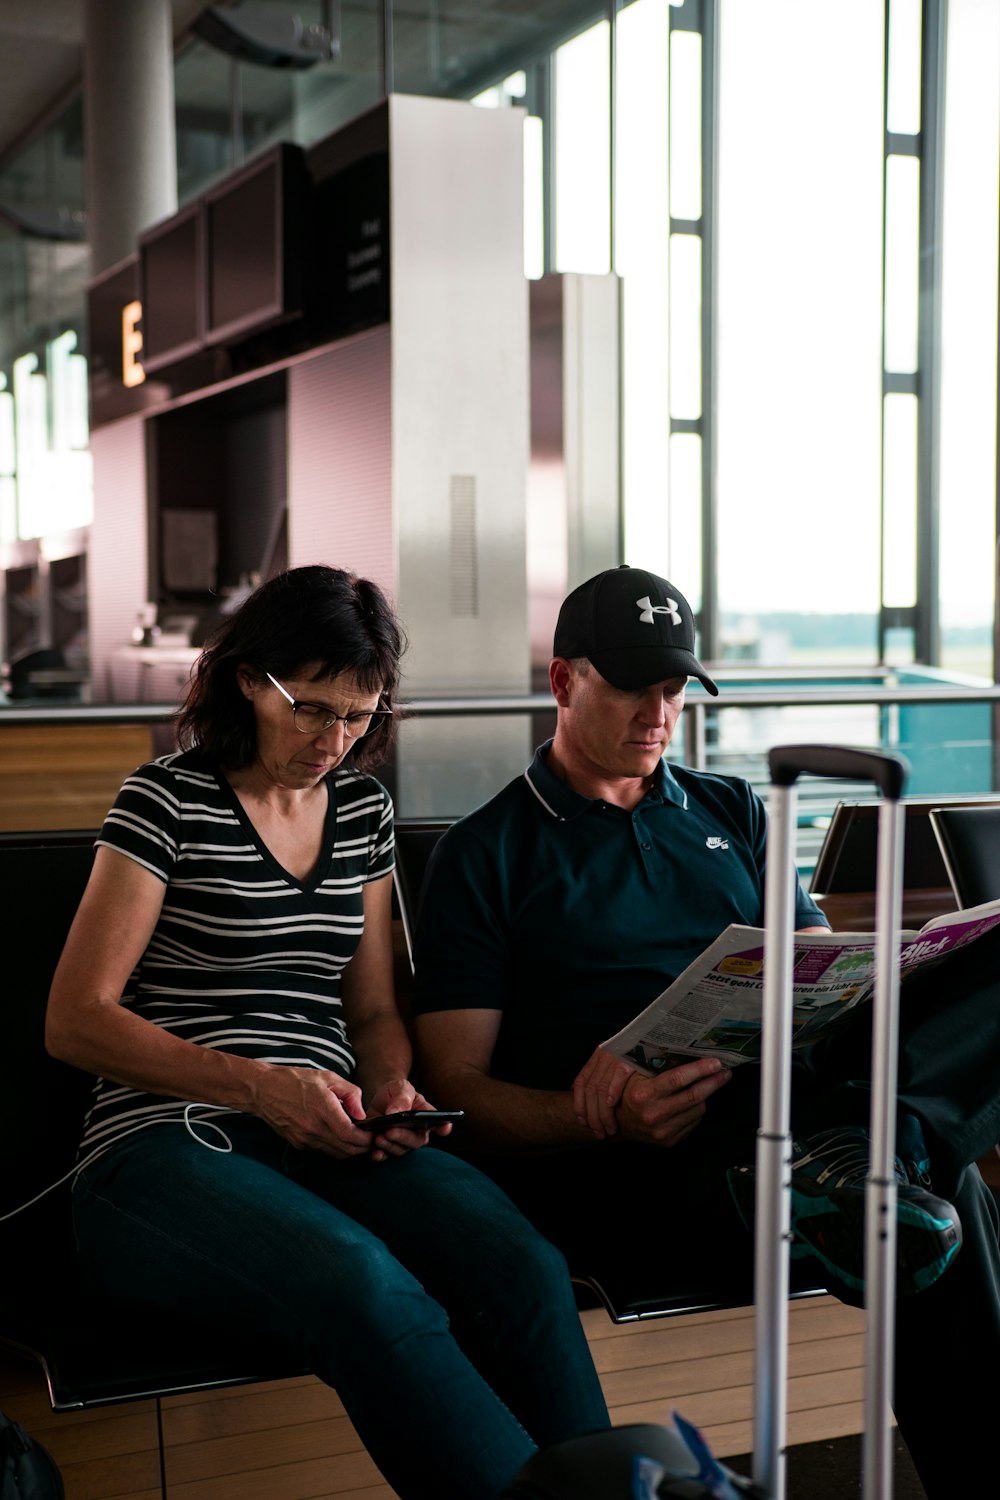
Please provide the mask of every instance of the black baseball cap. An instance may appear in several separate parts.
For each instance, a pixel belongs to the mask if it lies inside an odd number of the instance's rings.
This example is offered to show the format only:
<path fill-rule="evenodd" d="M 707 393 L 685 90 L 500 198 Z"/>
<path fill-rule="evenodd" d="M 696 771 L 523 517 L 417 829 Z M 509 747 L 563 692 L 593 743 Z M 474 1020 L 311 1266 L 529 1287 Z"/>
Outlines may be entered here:
<path fill-rule="evenodd" d="M 562 603 L 555 629 L 553 655 L 566 658 L 585 657 L 611 685 L 625 690 L 639 688 L 679 675 L 696 677 L 711 695 L 718 695 L 718 688 L 694 654 L 695 626 L 693 613 L 686 599 L 671 583 L 653 573 L 623 565 L 596 575 L 573 590 Z"/>

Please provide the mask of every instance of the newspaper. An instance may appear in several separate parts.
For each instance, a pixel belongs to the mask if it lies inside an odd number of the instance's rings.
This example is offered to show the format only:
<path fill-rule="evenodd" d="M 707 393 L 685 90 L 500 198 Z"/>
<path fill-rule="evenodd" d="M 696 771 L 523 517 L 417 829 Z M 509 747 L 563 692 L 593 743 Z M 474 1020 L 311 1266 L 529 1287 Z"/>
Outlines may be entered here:
<path fill-rule="evenodd" d="M 602 1044 L 605 1049 L 654 1075 L 682 1056 L 716 1056 L 729 1066 L 760 1059 L 763 992 L 764 932 L 759 928 L 732 924 L 667 988 L 622 1030 Z M 875 933 L 830 932 L 794 935 L 792 1048 L 801 1049 L 838 1024 L 853 1007 L 871 998 L 876 984 Z M 918 931 L 903 932 L 900 950 L 901 976 L 939 960 L 1000 925 L 1000 899 L 930 920 Z"/>

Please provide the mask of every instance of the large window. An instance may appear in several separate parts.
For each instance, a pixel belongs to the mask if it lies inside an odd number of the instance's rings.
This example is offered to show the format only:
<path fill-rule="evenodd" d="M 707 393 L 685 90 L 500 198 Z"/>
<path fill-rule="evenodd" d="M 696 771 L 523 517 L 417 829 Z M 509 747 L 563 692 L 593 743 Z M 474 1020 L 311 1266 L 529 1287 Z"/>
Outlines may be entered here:
<path fill-rule="evenodd" d="M 553 51 L 549 195 L 556 269 L 601 272 L 611 263 L 623 280 L 622 447 L 624 554 L 667 570 L 699 601 L 710 581 L 718 623 L 715 652 L 770 665 L 907 665 L 920 650 L 922 617 L 940 665 L 989 677 L 994 596 L 997 414 L 997 193 L 1000 126 L 1000 11 L 993 0 L 951 0 L 946 34 L 929 29 L 927 47 L 948 59 L 934 118 L 922 120 L 922 75 L 936 66 L 922 48 L 922 23 L 939 8 L 919 0 L 777 0 L 764 8 L 723 0 L 718 9 L 718 67 L 713 78 L 699 25 L 705 7 L 639 0 L 616 13 L 614 99 L 609 98 L 610 27 L 601 19 Z M 943 142 L 943 231 L 935 233 L 930 149 Z M 716 194 L 702 202 L 702 168 L 712 167 Z M 610 176 L 614 188 L 609 222 L 603 184 Z M 919 285 L 932 264 L 936 296 Z M 701 140 L 714 103 L 713 141 Z M 700 576 L 706 555 L 714 577 Z"/>
<path fill-rule="evenodd" d="M 344 0 L 339 55 L 306 70 L 257 67 L 194 39 L 177 54 L 176 81 L 179 194 L 182 203 L 278 138 L 310 145 L 374 103 L 385 88 L 525 107 L 525 271 L 616 272 L 621 279 L 621 533 L 625 557 L 667 571 L 709 614 L 715 652 L 771 665 L 870 663 L 912 658 L 918 633 L 890 628 L 926 606 L 928 588 L 939 602 L 940 665 L 991 677 L 996 558 L 998 182 L 1000 175 L 1000 7 L 995 0 L 948 0 L 943 90 L 933 120 L 921 119 L 921 16 L 938 12 L 937 0 L 770 0 L 769 4 L 672 0 L 536 0 L 532 6 L 450 0 Z M 42 476 L 87 485 L 85 464 L 36 463 L 40 452 L 79 455 L 79 421 L 68 420 L 85 345 L 86 245 L 30 238 L 7 223 L 0 227 L 0 541 L 85 515 Z M 79 99 L 0 168 L 0 201 L 38 211 L 83 209 L 83 118 Z M 921 137 L 941 142 L 943 229 L 928 239 Z M 327 10 L 318 0 L 254 0 L 245 13 L 318 24 Z M 933 253 L 941 313 L 929 334 L 917 277 Z M 717 19 L 716 49 L 704 26 Z"/>
<path fill-rule="evenodd" d="M 718 425 L 718 570 L 723 632 L 742 652 L 770 662 L 875 659 L 879 591 L 880 387 L 881 357 L 883 27 L 881 7 L 868 0 L 779 1 L 765 7 L 726 5 L 723 12 L 720 79 Z"/>
<path fill-rule="evenodd" d="M 92 498 L 87 425 L 85 298 L 90 262 L 87 242 L 71 236 L 82 231 L 85 202 L 82 106 L 78 98 L 0 169 L 0 545 L 85 525 L 91 520 Z"/>
<path fill-rule="evenodd" d="M 603 21 L 557 49 L 554 60 L 553 163 L 554 223 L 555 227 L 554 266 L 555 270 L 599 273 L 609 271 L 611 227 L 609 97 L 609 25 Z"/>
<path fill-rule="evenodd" d="M 665 414 L 671 409 L 669 296 L 671 210 L 678 214 L 678 194 L 685 178 L 672 159 L 672 147 L 689 137 L 672 129 L 667 100 L 678 100 L 678 88 L 669 89 L 669 7 L 665 0 L 638 0 L 619 15 L 616 55 L 617 125 L 615 135 L 615 266 L 622 279 L 622 456 L 625 560 L 689 579 L 694 597 L 697 574 L 700 486 L 670 485 L 671 459 L 677 461 L 676 440 L 671 440 Z M 698 188 L 700 160 L 695 139 L 694 189 Z M 688 102 L 687 118 L 697 120 L 697 99 Z"/>
<path fill-rule="evenodd" d="M 1000 164 L 1000 7 L 995 0 L 949 0 L 945 132 L 940 503 L 940 597 L 943 664 L 956 671 L 992 676 L 992 627 L 996 573 L 995 528 L 997 437 L 998 218 L 997 189 Z"/>

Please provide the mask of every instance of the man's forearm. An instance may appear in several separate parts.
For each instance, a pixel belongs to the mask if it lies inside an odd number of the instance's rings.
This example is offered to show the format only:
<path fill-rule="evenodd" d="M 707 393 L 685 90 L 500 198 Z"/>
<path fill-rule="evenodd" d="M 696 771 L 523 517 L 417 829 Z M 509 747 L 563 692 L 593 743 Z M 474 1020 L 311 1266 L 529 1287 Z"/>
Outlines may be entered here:
<path fill-rule="evenodd" d="M 431 1070 L 425 1081 L 428 1097 L 437 1107 L 462 1108 L 466 1117 L 456 1129 L 456 1143 L 469 1150 L 506 1155 L 540 1154 L 594 1142 L 594 1134 L 576 1119 L 571 1092 L 535 1089 L 499 1080 L 478 1072 Z"/>

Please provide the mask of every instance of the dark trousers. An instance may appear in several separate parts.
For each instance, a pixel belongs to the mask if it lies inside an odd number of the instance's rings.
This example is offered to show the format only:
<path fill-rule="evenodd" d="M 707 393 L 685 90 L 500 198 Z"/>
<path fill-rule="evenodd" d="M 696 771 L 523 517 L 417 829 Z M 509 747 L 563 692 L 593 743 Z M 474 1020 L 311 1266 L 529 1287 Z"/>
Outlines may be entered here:
<path fill-rule="evenodd" d="M 1000 1140 L 1000 934 L 994 934 L 907 980 L 901 988 L 898 1106 L 919 1118 L 929 1151 L 934 1192 L 954 1203 L 963 1225 L 963 1247 L 945 1274 L 930 1289 L 897 1301 L 894 1412 L 929 1500 L 952 1500 L 960 1493 L 996 1493 L 998 1468 L 985 1439 L 1000 1415 L 1000 1220 L 995 1199 L 974 1164 Z M 752 1298 L 752 1240 L 737 1213 L 725 1180 L 725 1168 L 754 1161 L 760 1070 L 745 1065 L 710 1103 L 707 1117 L 685 1144 L 669 1150 L 610 1143 L 531 1160 L 478 1159 L 541 1230 L 563 1250 L 571 1264 L 645 1298 L 681 1292 L 735 1302 Z M 840 1124 L 868 1124 L 871 1009 L 860 1006 L 840 1033 L 818 1046 L 793 1069 L 792 1129 L 799 1135 Z M 822 1270 L 807 1260 L 793 1262 L 793 1286 L 824 1284 Z"/>
<path fill-rule="evenodd" d="M 530 1226 L 491 1181 L 443 1153 L 426 1149 L 379 1164 L 365 1158 L 344 1161 L 290 1148 L 259 1118 L 217 1115 L 233 1151 L 209 1150 L 178 1123 L 135 1132 L 82 1171 L 74 1193 L 74 1214 L 82 1272 L 99 1291 L 135 1302 L 137 1319 L 146 1305 L 200 1315 L 221 1341 L 253 1331 L 265 1347 L 281 1347 L 336 1388 L 370 1454 L 401 1500 L 489 1500 L 500 1495 L 537 1448 L 608 1426 L 607 1405 L 582 1331 L 563 1257 Z"/>

